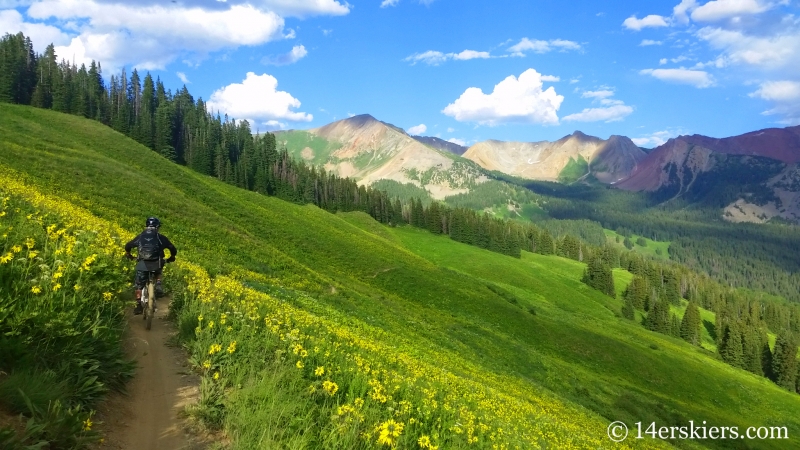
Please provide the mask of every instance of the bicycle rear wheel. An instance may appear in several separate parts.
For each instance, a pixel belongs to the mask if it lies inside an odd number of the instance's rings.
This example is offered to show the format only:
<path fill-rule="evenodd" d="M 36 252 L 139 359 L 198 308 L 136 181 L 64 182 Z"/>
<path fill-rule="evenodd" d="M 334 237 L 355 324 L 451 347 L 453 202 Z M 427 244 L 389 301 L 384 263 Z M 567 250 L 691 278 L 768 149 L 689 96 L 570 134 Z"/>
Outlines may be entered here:
<path fill-rule="evenodd" d="M 152 322 L 155 312 L 155 281 L 151 278 L 148 282 L 146 288 L 147 289 L 148 301 L 145 306 L 146 322 L 146 329 L 150 331 Z"/>

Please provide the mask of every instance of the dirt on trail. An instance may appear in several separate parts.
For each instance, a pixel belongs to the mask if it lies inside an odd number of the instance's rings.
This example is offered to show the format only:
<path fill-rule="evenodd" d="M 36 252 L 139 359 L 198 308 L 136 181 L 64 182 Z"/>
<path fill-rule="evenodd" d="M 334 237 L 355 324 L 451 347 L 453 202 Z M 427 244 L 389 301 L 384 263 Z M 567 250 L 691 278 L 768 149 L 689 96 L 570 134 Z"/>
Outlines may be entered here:
<path fill-rule="evenodd" d="M 186 364 L 186 355 L 183 350 L 170 343 L 175 332 L 174 327 L 166 319 L 170 298 L 162 298 L 157 303 L 158 308 L 150 331 L 145 329 L 145 322 L 140 315 L 135 316 L 129 312 L 125 344 L 128 356 L 136 361 L 137 367 L 134 378 L 129 382 L 126 393 L 113 394 L 100 406 L 94 419 L 103 439 L 96 449 L 202 450 L 206 447 L 205 440 L 188 431 L 188 422 L 183 413 L 186 406 L 197 402 L 199 395 L 199 378 L 192 373 Z"/>

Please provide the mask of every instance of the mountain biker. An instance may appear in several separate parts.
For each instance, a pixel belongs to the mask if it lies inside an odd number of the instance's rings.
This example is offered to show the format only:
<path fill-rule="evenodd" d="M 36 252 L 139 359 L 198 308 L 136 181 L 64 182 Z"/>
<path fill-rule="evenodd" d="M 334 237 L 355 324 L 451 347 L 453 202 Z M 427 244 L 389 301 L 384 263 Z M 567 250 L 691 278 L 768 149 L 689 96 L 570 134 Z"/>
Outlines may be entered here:
<path fill-rule="evenodd" d="M 137 258 L 135 282 L 135 290 L 136 306 L 133 314 L 142 314 L 143 308 L 141 303 L 142 291 L 148 281 L 148 273 L 154 272 L 160 284 L 161 274 L 165 262 L 174 262 L 178 252 L 176 248 L 167 237 L 159 233 L 161 222 L 157 217 L 148 217 L 146 221 L 144 230 L 132 240 L 125 244 L 126 258 L 131 259 Z M 135 258 L 130 252 L 136 246 L 138 253 Z M 165 259 L 165 249 L 170 250 L 170 257 Z"/>

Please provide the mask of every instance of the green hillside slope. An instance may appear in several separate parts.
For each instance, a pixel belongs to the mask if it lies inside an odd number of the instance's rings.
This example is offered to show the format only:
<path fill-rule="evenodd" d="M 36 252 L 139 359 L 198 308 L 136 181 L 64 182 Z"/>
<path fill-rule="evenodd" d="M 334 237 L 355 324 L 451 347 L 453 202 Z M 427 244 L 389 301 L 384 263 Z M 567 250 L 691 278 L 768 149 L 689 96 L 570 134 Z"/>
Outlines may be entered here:
<path fill-rule="evenodd" d="M 180 248 L 183 264 L 167 275 L 176 290 L 177 320 L 193 361 L 204 376 L 203 399 L 197 413 L 211 424 L 224 427 L 236 448 L 467 448 L 618 448 L 606 435 L 606 427 L 613 421 L 687 427 L 690 421 L 718 426 L 786 426 L 790 440 L 741 440 L 736 448 L 800 448 L 800 396 L 783 391 L 772 383 L 721 363 L 708 352 L 645 330 L 616 316 L 622 303 L 588 288 L 579 281 L 584 265 L 573 261 L 524 253 L 521 260 L 474 248 L 411 228 L 386 229 L 360 213 L 333 214 L 244 191 L 170 163 L 148 149 L 98 123 L 43 110 L 0 104 L 0 175 L 18 179 L 133 232 L 147 215 L 157 215 L 164 223 L 163 231 Z M 627 439 L 632 447 L 732 447 L 729 441 Z M 618 292 L 629 274 L 617 273 Z"/>

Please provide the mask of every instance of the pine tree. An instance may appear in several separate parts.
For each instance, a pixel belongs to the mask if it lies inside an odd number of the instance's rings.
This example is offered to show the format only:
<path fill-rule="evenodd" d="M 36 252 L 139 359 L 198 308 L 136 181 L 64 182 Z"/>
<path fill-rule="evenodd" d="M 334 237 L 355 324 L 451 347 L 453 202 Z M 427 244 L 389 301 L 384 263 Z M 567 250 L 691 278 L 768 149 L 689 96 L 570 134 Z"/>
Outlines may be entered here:
<path fill-rule="evenodd" d="M 796 391 L 799 395 L 800 393 L 800 361 L 797 362 L 798 370 L 796 377 Z"/>
<path fill-rule="evenodd" d="M 634 245 L 630 238 L 626 237 L 623 242 L 623 245 L 629 250 L 633 249 Z"/>
<path fill-rule="evenodd" d="M 30 104 L 34 91 L 37 78 L 37 57 L 33 50 L 31 41 L 20 32 L 15 35 L 7 34 L 0 40 L 0 102 L 24 104 Z"/>
<path fill-rule="evenodd" d="M 537 246 L 537 253 L 545 255 L 549 255 L 554 253 L 554 242 L 551 234 L 545 229 L 540 235 L 540 241 Z"/>
<path fill-rule="evenodd" d="M 667 303 L 661 300 L 656 300 L 648 313 L 647 317 L 645 320 L 645 327 L 649 330 L 669 335 L 671 331 L 671 325 L 669 307 Z"/>
<path fill-rule="evenodd" d="M 777 336 L 773 357 L 773 374 L 775 383 L 788 390 L 792 390 L 796 389 L 797 365 L 797 345 L 793 340 L 792 336 L 787 332 L 782 332 Z"/>
<path fill-rule="evenodd" d="M 744 368 L 744 364 L 742 342 L 742 337 L 739 325 L 736 321 L 731 321 L 726 328 L 726 332 L 722 342 L 722 346 L 720 349 L 720 354 L 723 360 L 730 365 L 740 368 Z"/>
<path fill-rule="evenodd" d="M 634 307 L 640 310 L 644 310 L 650 290 L 647 280 L 641 276 L 634 276 L 630 284 L 626 288 L 623 294 L 623 299 L 630 299 Z"/>
<path fill-rule="evenodd" d="M 680 321 L 676 315 L 672 314 L 671 313 L 671 318 L 670 335 L 674 337 L 680 337 Z"/>
<path fill-rule="evenodd" d="M 616 295 L 613 277 L 613 273 L 611 269 L 602 259 L 599 255 L 595 255 L 589 259 L 581 281 L 590 286 L 612 297 Z"/>
<path fill-rule="evenodd" d="M 700 335 L 701 319 L 699 309 L 696 303 L 692 302 L 689 302 L 680 325 L 679 337 L 693 345 L 699 345 Z"/>
<path fill-rule="evenodd" d="M 52 107 L 53 99 L 53 80 L 57 73 L 58 67 L 53 43 L 47 46 L 43 56 L 39 58 L 37 66 L 37 76 L 36 85 L 31 102 L 32 106 L 48 109 Z"/>
<path fill-rule="evenodd" d="M 626 298 L 621 312 L 623 317 L 630 320 L 635 320 L 635 309 L 633 304 L 630 298 Z"/>
<path fill-rule="evenodd" d="M 762 371 L 765 377 L 769 379 L 774 381 L 775 379 L 773 371 L 773 356 L 772 352 L 770 348 L 769 341 L 766 334 L 763 334 L 761 339 L 762 343 L 761 359 L 762 367 Z"/>
<path fill-rule="evenodd" d="M 743 341 L 743 349 L 744 369 L 760 376 L 763 376 L 762 355 L 761 338 L 757 329 L 751 326 L 745 327 Z"/>

